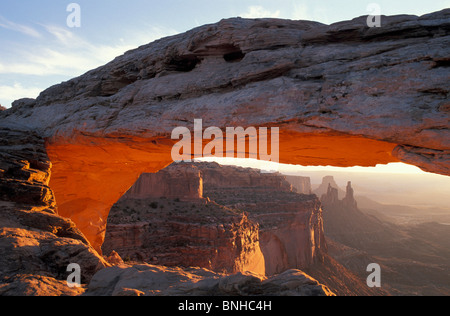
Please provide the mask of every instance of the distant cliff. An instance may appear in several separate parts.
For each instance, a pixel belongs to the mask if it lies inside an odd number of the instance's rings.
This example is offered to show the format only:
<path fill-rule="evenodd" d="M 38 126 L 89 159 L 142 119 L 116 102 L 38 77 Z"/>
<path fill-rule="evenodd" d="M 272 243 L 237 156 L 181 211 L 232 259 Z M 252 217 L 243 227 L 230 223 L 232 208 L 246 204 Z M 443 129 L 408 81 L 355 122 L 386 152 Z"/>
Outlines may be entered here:
<path fill-rule="evenodd" d="M 278 173 L 262 173 L 256 169 L 231 166 L 223 166 L 216 163 L 195 163 L 194 165 L 199 169 L 202 175 L 204 183 L 204 190 L 208 190 L 212 188 L 224 188 L 228 189 L 245 188 L 252 188 L 255 190 L 260 190 L 284 192 L 293 192 L 293 186 L 288 182 L 284 176 Z"/>
<path fill-rule="evenodd" d="M 286 180 L 297 190 L 297 193 L 302 194 L 312 194 L 311 180 L 309 177 L 295 176 L 285 176 Z"/>
<path fill-rule="evenodd" d="M 326 177 L 323 182 L 329 182 L 327 192 L 321 196 L 321 200 L 323 208 L 324 227 L 325 235 L 333 240 L 358 249 L 366 249 L 372 247 L 379 241 L 383 241 L 387 238 L 394 239 L 399 237 L 389 225 L 386 225 L 376 218 L 361 212 L 358 208 L 351 182 L 348 182 L 344 198 L 340 199 L 338 193 L 340 189 L 333 187 L 334 180 L 333 177 Z"/>
<path fill-rule="evenodd" d="M 338 198 L 342 198 L 344 197 L 346 192 L 339 187 L 335 181 L 334 177 L 332 176 L 327 176 L 323 177 L 322 182 L 319 186 L 319 187 L 314 190 L 313 189 L 313 193 L 317 195 L 320 199 L 324 194 L 327 194 L 330 185 L 333 188 L 337 189 L 338 194 Z"/>
<path fill-rule="evenodd" d="M 258 226 L 249 220 L 245 214 L 236 210 L 230 209 L 204 199 L 188 202 L 177 199 L 157 198 L 136 200 L 122 200 L 115 204 L 109 215 L 105 241 L 102 247 L 103 253 L 107 255 L 115 251 L 126 261 L 146 262 L 159 265 L 175 267 L 199 267 L 225 273 L 233 273 L 249 271 L 264 275 L 265 271 L 264 258 L 260 250 Z"/>
<path fill-rule="evenodd" d="M 358 204 L 355 200 L 353 188 L 350 181 L 347 186 L 344 198 L 338 199 L 338 189 L 333 187 L 330 183 L 326 194 L 322 195 L 321 200 L 323 207 L 324 229 L 330 256 L 355 274 L 363 281 L 367 276 L 366 267 L 371 263 L 379 263 L 382 269 L 382 289 L 394 295 L 449 295 L 450 291 L 450 254 L 447 237 L 450 233 L 448 226 L 431 223 L 415 226 L 405 226 L 395 225 L 364 212 L 359 209 Z M 325 279 L 331 274 L 327 272 L 323 276 L 312 271 L 305 271 L 332 288 L 334 286 Z M 333 178 L 328 176 L 326 181 L 334 182 Z"/>
<path fill-rule="evenodd" d="M 282 174 L 264 174 L 257 170 L 202 163 L 197 165 L 203 175 L 204 189 L 204 196 L 222 205 L 243 210 L 249 213 L 249 218 L 260 226 L 260 246 L 265 258 L 266 272 L 269 275 L 280 273 L 291 268 L 300 269 L 307 267 L 321 258 L 322 253 L 326 253 L 326 245 L 323 232 L 322 212 L 319 199 L 312 195 L 298 194 L 292 184 Z"/>
<path fill-rule="evenodd" d="M 221 166 L 215 163 L 183 163 L 172 165 L 156 174 L 144 174 L 119 202 L 112 209 L 109 215 L 105 241 L 102 249 L 107 256 L 113 249 L 125 258 L 172 266 L 199 266 L 215 270 L 220 269 L 235 272 L 251 266 L 259 271 L 263 270 L 268 275 L 278 274 L 289 269 L 305 268 L 321 258 L 321 254 L 326 252 L 326 248 L 320 202 L 314 195 L 304 195 L 296 193 L 296 189 L 281 174 L 263 174 L 257 170 L 227 166 Z M 207 224 L 201 224 L 207 218 Z M 247 215 L 241 215 L 245 211 Z"/>
<path fill-rule="evenodd" d="M 191 165 L 186 165 L 182 168 L 177 168 L 176 165 L 172 165 L 155 174 L 142 174 L 138 180 L 126 193 L 121 199 L 145 199 L 153 197 L 159 198 L 161 197 L 182 199 L 185 200 L 195 200 L 203 197 L 203 191 L 202 178 L 198 169 Z"/>

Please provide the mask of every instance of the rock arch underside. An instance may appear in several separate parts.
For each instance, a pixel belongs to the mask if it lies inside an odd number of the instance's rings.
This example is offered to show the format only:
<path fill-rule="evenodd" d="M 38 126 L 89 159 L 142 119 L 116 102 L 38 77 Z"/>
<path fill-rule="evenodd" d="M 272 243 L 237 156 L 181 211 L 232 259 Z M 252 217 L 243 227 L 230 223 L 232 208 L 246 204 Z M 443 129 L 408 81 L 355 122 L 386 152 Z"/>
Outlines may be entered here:
<path fill-rule="evenodd" d="M 370 166 L 399 161 L 415 165 L 427 171 L 450 176 L 449 90 L 450 76 L 450 9 L 422 16 L 402 16 L 382 17 L 382 28 L 367 28 L 365 17 L 329 25 L 314 22 L 271 19 L 230 19 L 197 28 L 182 34 L 162 39 L 128 52 L 105 65 L 76 78 L 47 89 L 36 100 L 26 99 L 16 101 L 11 109 L 0 113 L 2 128 L 31 130 L 45 140 L 46 153 L 51 164 L 49 186 L 54 193 L 59 216 L 71 218 L 97 251 L 101 250 L 109 209 L 133 184 L 142 173 L 157 172 L 172 163 L 171 151 L 175 141 L 170 138 L 175 127 L 186 127 L 193 131 L 195 119 L 202 119 L 204 128 L 215 126 L 225 131 L 226 127 L 279 127 L 280 162 L 299 165 Z"/>

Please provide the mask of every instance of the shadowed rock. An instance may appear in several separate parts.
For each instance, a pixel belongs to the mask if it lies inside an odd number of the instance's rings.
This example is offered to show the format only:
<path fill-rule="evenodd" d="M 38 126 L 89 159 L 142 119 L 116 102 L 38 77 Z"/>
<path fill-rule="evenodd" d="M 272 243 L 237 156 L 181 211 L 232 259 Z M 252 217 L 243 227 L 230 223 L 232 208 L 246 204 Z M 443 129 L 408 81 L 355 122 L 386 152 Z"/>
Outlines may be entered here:
<path fill-rule="evenodd" d="M 159 266 L 147 265 L 128 266 L 124 265 L 102 270 L 95 275 L 86 293 L 89 296 L 221 296 L 335 296 L 328 288 L 309 276 L 298 270 L 289 270 L 275 277 L 269 278 L 249 273 L 240 273 L 232 275 L 227 275 L 216 273 L 203 269 L 193 268 L 189 269 L 169 268 Z"/>

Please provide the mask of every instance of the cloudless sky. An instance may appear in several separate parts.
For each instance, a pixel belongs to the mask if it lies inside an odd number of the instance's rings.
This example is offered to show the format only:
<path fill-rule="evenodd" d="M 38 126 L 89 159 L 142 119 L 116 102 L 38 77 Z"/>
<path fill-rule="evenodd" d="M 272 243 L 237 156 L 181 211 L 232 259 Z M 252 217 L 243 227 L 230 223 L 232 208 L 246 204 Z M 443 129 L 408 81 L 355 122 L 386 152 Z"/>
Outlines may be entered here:
<path fill-rule="evenodd" d="M 0 2 L 0 104 L 9 108 L 12 101 L 24 97 L 36 97 L 41 91 L 50 86 L 80 75 L 91 69 L 101 66 L 126 51 L 165 36 L 180 33 L 201 25 L 217 22 L 223 18 L 240 16 L 248 18 L 273 17 L 281 18 L 313 20 L 328 24 L 368 14 L 367 5 L 374 2 L 379 4 L 383 15 L 406 14 L 421 15 L 450 7 L 450 0 L 434 0 L 430 1 L 404 0 L 351 1 L 347 0 L 264 0 L 260 1 L 250 0 L 82 0 L 75 1 L 55 0 L 6 0 Z M 69 13 L 65 10 L 72 1 L 81 6 L 81 28 L 68 28 L 66 21 Z"/>

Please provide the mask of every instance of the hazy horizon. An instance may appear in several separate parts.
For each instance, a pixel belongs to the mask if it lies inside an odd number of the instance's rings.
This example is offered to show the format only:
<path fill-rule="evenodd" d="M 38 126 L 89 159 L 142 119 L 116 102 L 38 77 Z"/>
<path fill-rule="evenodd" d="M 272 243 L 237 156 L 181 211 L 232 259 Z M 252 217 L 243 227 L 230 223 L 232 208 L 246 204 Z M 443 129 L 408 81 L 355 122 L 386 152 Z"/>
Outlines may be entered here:
<path fill-rule="evenodd" d="M 378 165 L 375 167 L 355 167 L 345 168 L 326 166 L 299 166 L 282 164 L 278 164 L 278 172 L 287 175 L 310 177 L 313 190 L 317 188 L 322 182 L 323 176 L 333 176 L 337 184 L 341 189 L 345 190 L 348 181 L 351 181 L 355 192 L 355 196 L 363 196 L 371 199 L 379 203 L 389 205 L 401 205 L 421 208 L 436 207 L 446 209 L 450 211 L 450 195 L 448 194 L 450 186 L 450 177 L 425 172 L 417 167 L 401 163 L 394 163 L 386 165 Z M 273 169 L 274 164 L 246 159 L 221 159 L 205 158 L 198 161 L 214 161 L 223 165 L 231 165 L 250 168 L 261 169 Z"/>

